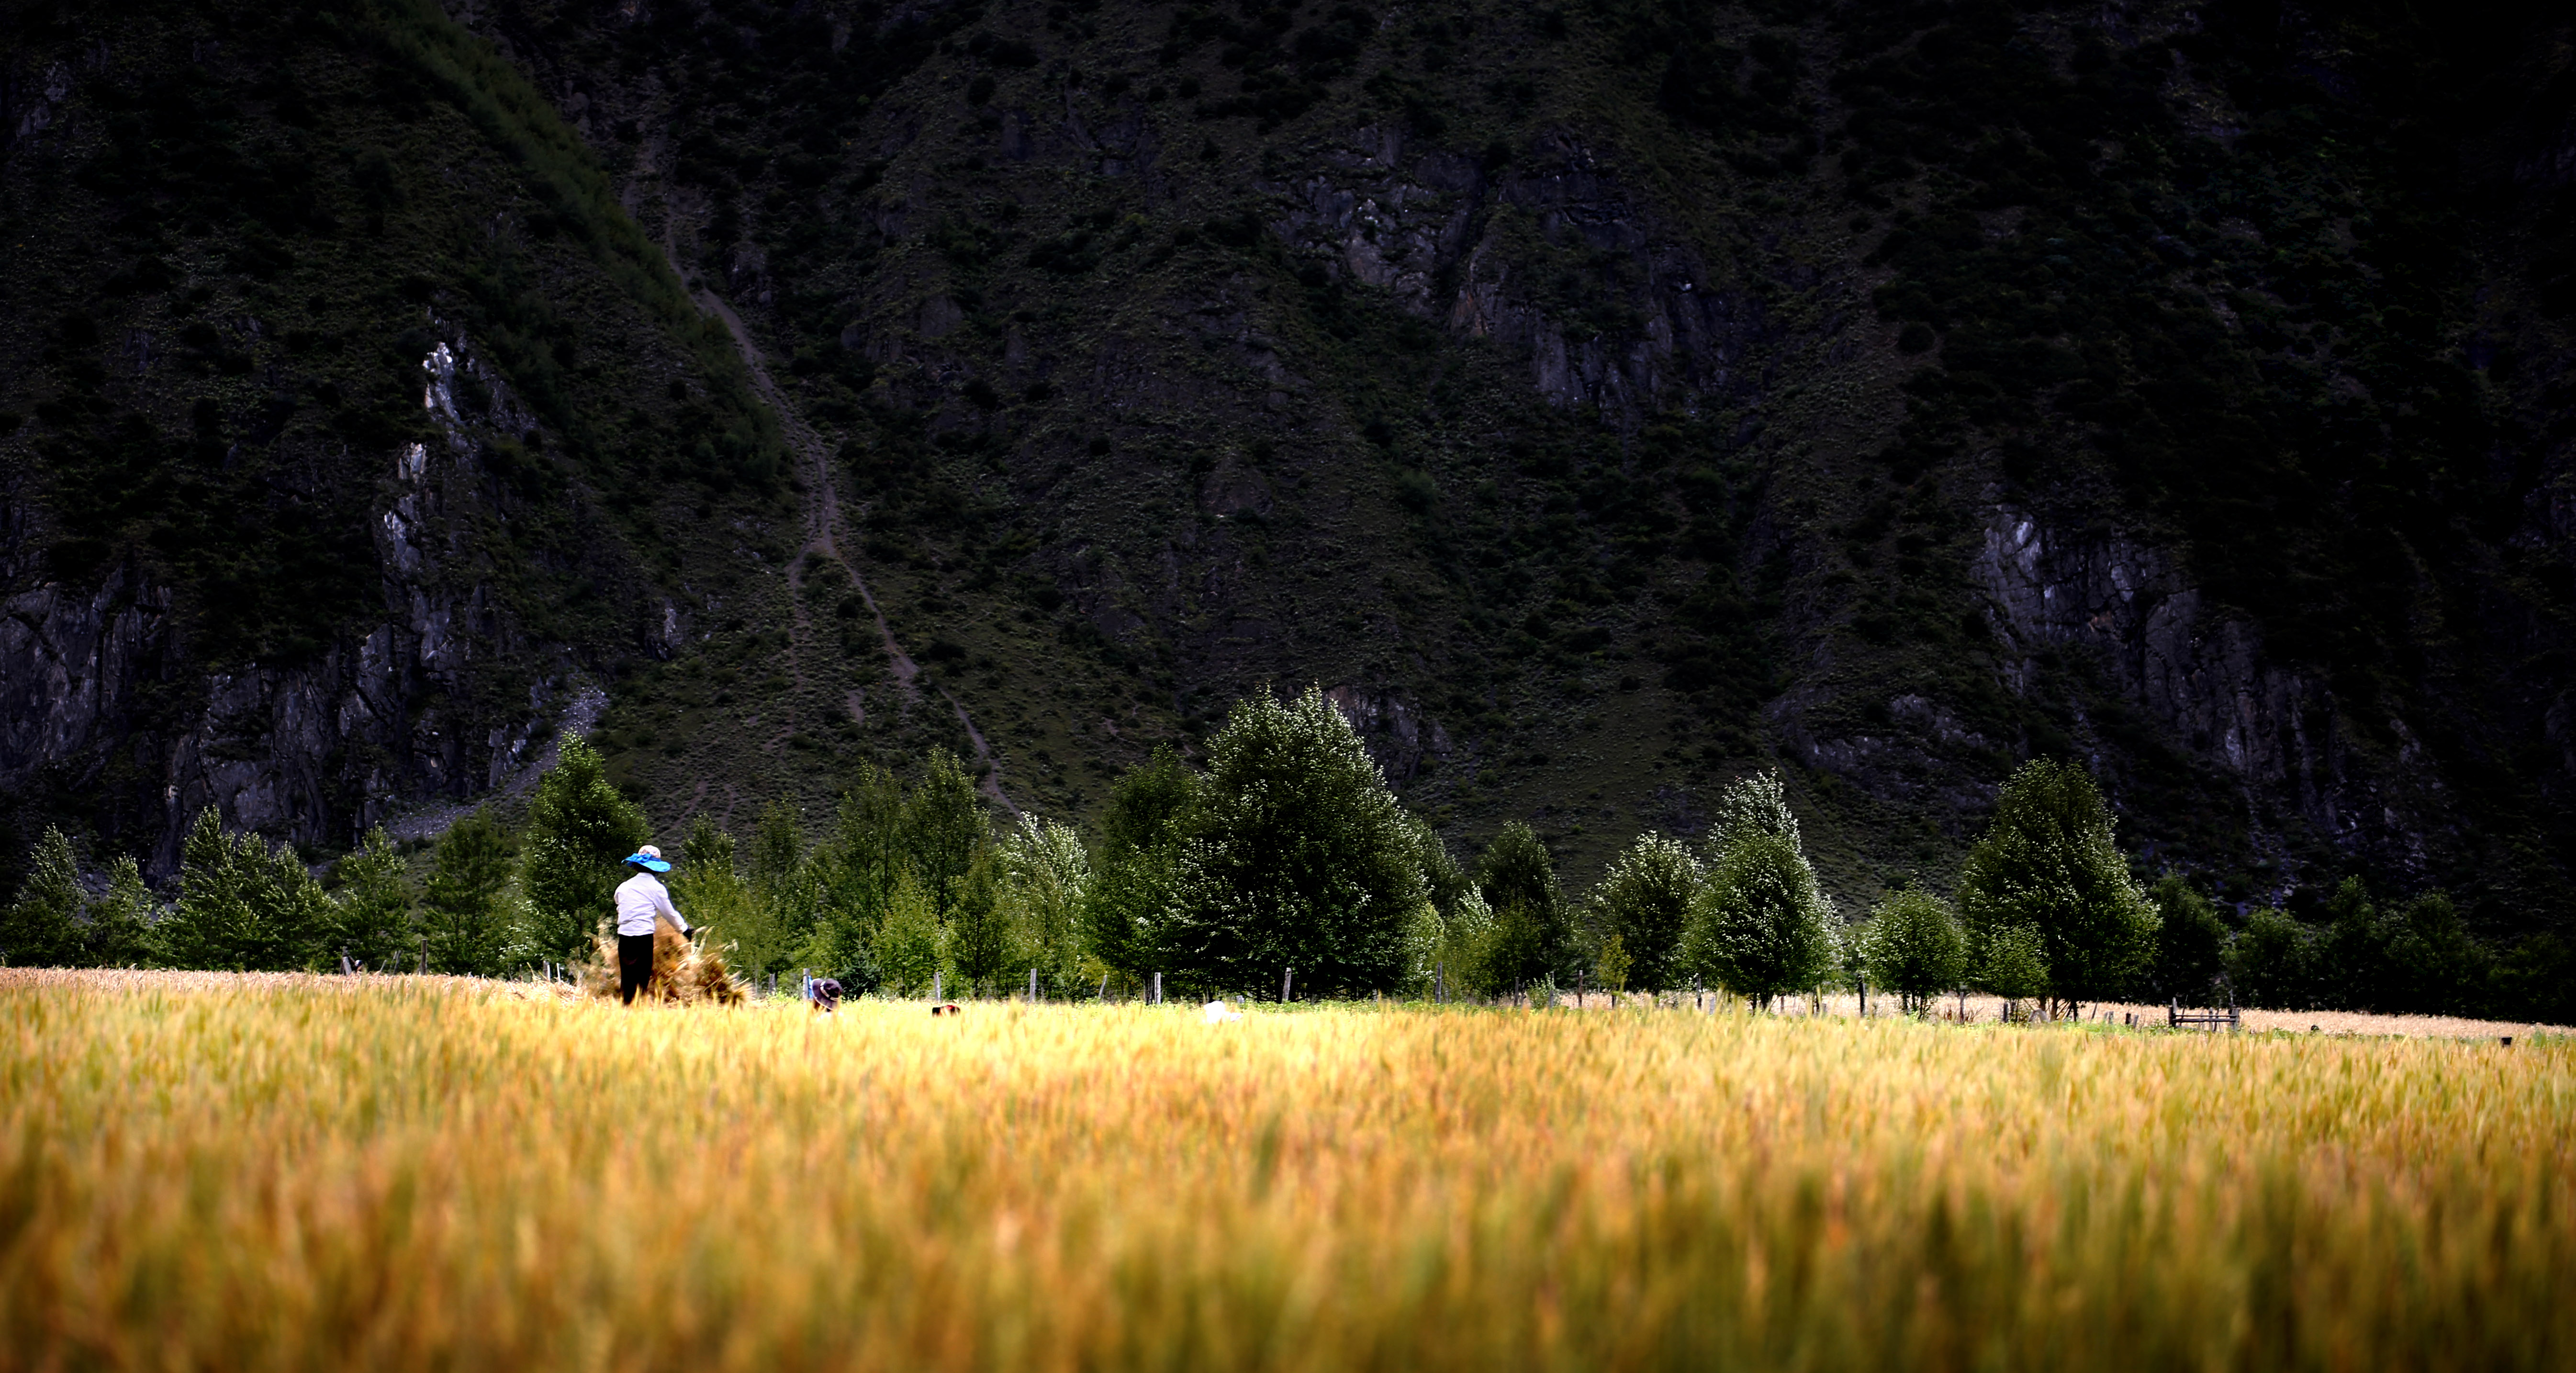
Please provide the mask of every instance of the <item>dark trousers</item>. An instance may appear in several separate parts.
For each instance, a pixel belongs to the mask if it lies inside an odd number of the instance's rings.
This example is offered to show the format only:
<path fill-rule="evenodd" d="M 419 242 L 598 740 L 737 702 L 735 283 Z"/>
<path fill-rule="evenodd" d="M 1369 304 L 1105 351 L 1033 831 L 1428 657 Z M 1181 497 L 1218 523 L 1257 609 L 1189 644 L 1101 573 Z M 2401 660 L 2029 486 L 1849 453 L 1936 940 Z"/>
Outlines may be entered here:
<path fill-rule="evenodd" d="M 618 949 L 621 979 L 620 990 L 622 1003 L 631 1004 L 638 993 L 646 989 L 653 974 L 655 936 L 649 933 L 642 935 L 619 934 Z"/>

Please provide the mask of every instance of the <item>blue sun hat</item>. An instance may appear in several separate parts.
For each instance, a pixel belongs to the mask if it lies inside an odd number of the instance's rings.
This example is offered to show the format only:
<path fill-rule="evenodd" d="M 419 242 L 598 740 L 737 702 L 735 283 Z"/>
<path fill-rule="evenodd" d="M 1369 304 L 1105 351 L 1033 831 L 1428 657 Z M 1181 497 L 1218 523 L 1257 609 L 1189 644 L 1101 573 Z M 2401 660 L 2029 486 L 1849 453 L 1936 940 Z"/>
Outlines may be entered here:
<path fill-rule="evenodd" d="M 657 847 L 648 844 L 642 847 L 634 854 L 621 861 L 627 864 L 633 865 L 655 873 L 667 873 L 671 866 L 667 861 L 663 860 Z"/>

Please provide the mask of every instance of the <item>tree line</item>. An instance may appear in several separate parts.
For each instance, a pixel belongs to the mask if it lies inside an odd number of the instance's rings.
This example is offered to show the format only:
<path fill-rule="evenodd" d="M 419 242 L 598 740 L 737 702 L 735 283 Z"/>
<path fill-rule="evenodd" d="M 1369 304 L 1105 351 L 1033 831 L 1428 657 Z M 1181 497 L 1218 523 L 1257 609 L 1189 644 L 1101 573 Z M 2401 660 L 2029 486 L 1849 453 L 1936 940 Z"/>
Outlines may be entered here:
<path fill-rule="evenodd" d="M 1776 772 L 1731 784 L 1700 841 L 1641 834 L 1582 900 L 1567 897 L 1545 844 L 1526 824 L 1506 824 L 1470 865 L 1398 802 L 1341 712 L 1312 690 L 1239 702 L 1196 767 L 1166 746 L 1118 779 L 1093 835 L 1031 814 L 998 826 L 955 757 L 935 751 L 909 786 L 883 767 L 864 766 L 816 833 L 784 802 L 763 811 L 744 844 L 701 813 L 680 842 L 671 887 L 683 912 L 716 932 L 734 969 L 756 980 L 810 970 L 858 992 L 1037 990 L 1055 998 L 1137 989 L 1159 973 L 1181 994 L 1420 995 L 1485 998 L 1587 987 L 1607 991 L 1721 990 L 1757 1003 L 1867 984 L 1914 1010 L 1947 993 L 1976 989 L 2042 1011 L 2124 998 L 2421 1012 L 2565 1014 L 2565 953 L 2545 939 L 2501 957 L 2475 939 L 2439 892 L 2384 909 L 2355 878 L 2342 884 L 2319 930 L 2276 910 L 2255 911 L 2238 930 L 2180 874 L 2141 882 L 2117 847 L 2110 807 L 2079 765 L 2043 757 L 2016 770 L 1947 898 L 1909 883 L 1856 922 L 1843 921 L 1822 889 Z M 84 888 L 69 839 L 49 831 L 19 897 L 0 919 L 0 955 L 12 964 L 137 964 L 246 969 L 357 967 L 493 975 L 589 957 L 623 856 L 648 839 L 642 811 L 609 784 L 595 749 L 568 734 L 515 836 L 479 810 L 445 831 L 416 890 L 405 861 L 379 829 L 335 865 L 328 891 L 289 849 L 224 831 L 210 807 L 189 835 L 172 905 L 162 908 L 129 858 L 112 864 L 102 894 Z"/>

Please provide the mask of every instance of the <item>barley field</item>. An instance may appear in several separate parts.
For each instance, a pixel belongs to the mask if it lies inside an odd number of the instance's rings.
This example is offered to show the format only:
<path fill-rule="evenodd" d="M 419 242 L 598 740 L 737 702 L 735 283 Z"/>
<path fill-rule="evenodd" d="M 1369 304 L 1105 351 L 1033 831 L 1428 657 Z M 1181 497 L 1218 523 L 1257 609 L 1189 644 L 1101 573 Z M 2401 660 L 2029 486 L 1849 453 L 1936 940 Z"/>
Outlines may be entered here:
<path fill-rule="evenodd" d="M 2576 1362 L 2576 1057 L 2567 1042 L 2140 1033 L 2097 1026 L 1969 1027 L 1663 1011 L 1308 1007 L 1209 1026 L 1190 1008 L 973 1005 L 955 1019 L 869 1002 L 823 1018 L 791 1004 L 633 1010 L 489 984 L 424 980 L 12 974 L 0 979 L 0 1363 L 13 1368 L 1149 1369 L 1192 1370 L 1795 1368 L 2563 1368 Z"/>

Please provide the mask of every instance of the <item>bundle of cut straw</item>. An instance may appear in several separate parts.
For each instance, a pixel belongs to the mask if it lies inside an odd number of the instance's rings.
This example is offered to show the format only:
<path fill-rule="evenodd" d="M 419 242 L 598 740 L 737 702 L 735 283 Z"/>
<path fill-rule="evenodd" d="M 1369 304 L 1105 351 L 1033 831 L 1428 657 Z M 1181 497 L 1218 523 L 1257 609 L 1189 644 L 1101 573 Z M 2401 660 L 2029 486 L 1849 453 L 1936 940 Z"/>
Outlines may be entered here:
<path fill-rule="evenodd" d="M 667 922 L 656 921 L 654 972 L 643 994 L 645 998 L 680 1004 L 705 1003 L 736 1006 L 745 1000 L 744 989 L 725 965 L 714 930 L 707 926 L 704 941 L 694 944 Z M 595 935 L 594 958 L 579 967 L 583 989 L 591 996 L 610 1000 L 619 996 L 617 937 L 612 925 L 604 919 Z"/>

